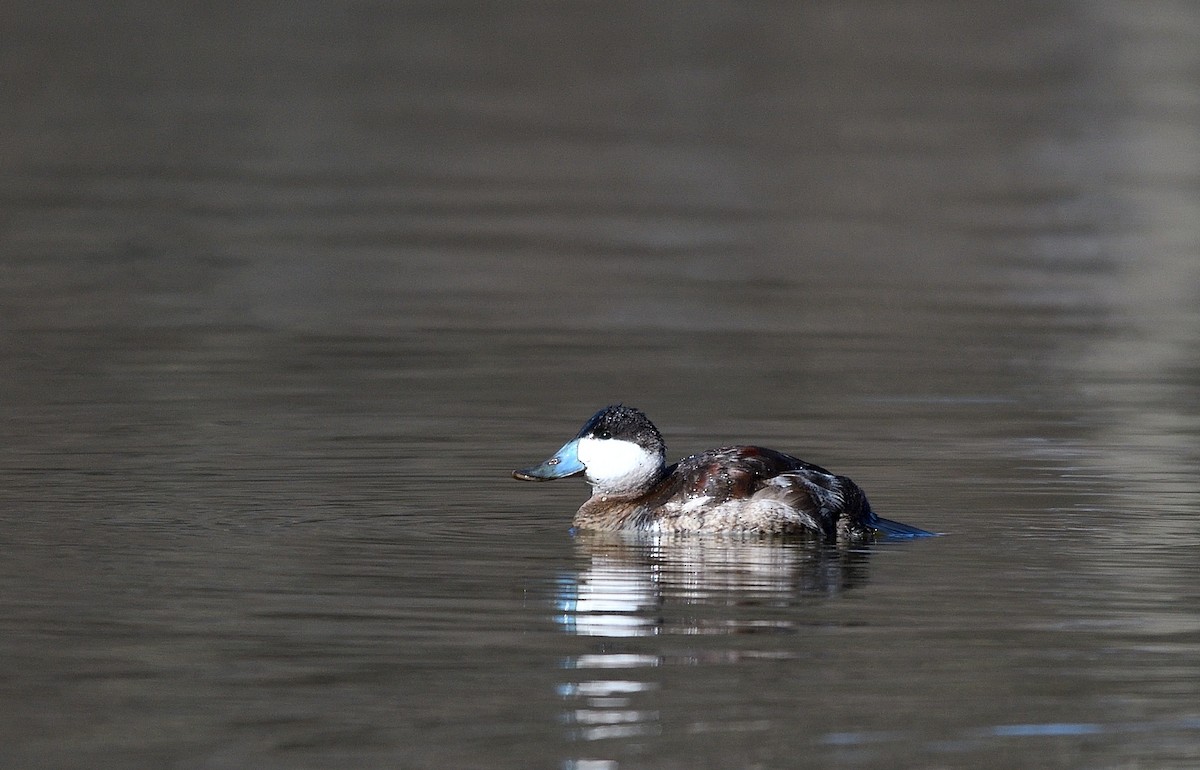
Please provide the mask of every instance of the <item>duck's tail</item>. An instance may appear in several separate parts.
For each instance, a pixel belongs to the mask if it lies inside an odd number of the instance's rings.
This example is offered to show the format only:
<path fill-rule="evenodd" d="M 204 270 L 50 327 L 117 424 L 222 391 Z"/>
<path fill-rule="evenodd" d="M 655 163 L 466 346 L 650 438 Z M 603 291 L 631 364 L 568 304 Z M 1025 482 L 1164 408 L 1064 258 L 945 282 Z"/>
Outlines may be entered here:
<path fill-rule="evenodd" d="M 913 538 L 937 536 L 937 533 L 931 532 L 905 524 L 881 517 L 876 515 L 871 523 L 872 527 L 887 538 Z"/>

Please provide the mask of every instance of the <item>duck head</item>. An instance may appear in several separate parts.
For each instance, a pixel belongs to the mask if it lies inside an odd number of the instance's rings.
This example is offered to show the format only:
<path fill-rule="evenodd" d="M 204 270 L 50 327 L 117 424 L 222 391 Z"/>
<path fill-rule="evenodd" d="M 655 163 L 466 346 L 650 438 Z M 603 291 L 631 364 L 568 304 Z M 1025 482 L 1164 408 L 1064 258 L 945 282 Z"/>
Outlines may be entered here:
<path fill-rule="evenodd" d="M 662 476 L 665 466 L 665 444 L 659 431 L 639 409 L 618 404 L 603 408 L 586 422 L 577 435 L 543 463 L 513 472 L 514 478 L 533 481 L 553 480 L 583 473 L 596 494 L 615 495 L 634 494 L 648 489 Z"/>

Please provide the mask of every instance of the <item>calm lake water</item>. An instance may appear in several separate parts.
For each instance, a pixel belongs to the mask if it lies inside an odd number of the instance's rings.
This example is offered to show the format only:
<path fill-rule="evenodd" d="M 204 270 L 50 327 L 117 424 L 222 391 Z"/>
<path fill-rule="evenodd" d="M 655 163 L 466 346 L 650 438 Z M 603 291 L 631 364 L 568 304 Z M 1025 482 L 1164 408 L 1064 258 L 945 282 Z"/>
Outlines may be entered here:
<path fill-rule="evenodd" d="M 932 767 L 1193 768 L 1200 764 L 1200 5 L 1178 2 L 497 4 L 111 3 L 92 6 L 14 1 L 0 9 L 0 357 L 0 766 L 15 768 L 863 768 Z M 568 535 L 584 483 L 520 484 L 508 472 L 549 456 L 599 407 L 619 400 L 644 408 L 665 433 L 671 458 L 732 441 L 770 445 L 854 477 L 882 515 L 946 534 L 843 553 L 772 540 L 616 540 Z"/>

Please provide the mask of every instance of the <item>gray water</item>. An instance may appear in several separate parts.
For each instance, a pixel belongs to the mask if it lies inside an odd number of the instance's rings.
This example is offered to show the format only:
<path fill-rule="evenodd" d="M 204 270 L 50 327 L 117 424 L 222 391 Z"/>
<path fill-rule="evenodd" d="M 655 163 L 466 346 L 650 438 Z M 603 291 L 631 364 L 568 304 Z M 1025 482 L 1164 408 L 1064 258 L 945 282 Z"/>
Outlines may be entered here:
<path fill-rule="evenodd" d="M 0 9 L 0 405 L 0 766 L 18 768 L 634 768 L 935 767 L 1192 768 L 1200 764 L 1200 13 L 1186 2 L 501 3 L 44 4 L 15 0 Z M 598 407 L 621 400 L 645 409 L 665 433 L 671 458 L 734 441 L 774 446 L 854 477 L 882 514 L 945 536 L 836 553 L 778 541 L 611 541 L 568 534 L 584 483 L 520 484 L 508 471 L 548 456 Z"/>

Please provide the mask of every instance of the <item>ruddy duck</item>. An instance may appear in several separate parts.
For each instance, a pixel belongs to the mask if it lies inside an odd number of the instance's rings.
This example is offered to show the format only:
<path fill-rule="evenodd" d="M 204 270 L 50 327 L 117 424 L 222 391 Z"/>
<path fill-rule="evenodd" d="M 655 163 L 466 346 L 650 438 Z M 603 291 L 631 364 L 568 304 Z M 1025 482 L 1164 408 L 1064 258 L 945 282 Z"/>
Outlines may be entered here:
<path fill-rule="evenodd" d="M 776 451 L 754 446 L 729 446 L 692 455 L 669 467 L 665 463 L 665 443 L 661 434 L 641 410 L 618 404 L 601 409 L 553 457 L 538 465 L 512 472 L 515 478 L 540 482 L 584 473 L 594 492 L 576 513 L 573 524 L 578 529 L 656 532 L 713 532 L 814 535 L 829 542 L 867 541 L 877 534 L 895 537 L 919 537 L 934 534 L 880 517 L 872 511 L 863 491 L 847 477 L 835 475 L 820 467 Z"/>

